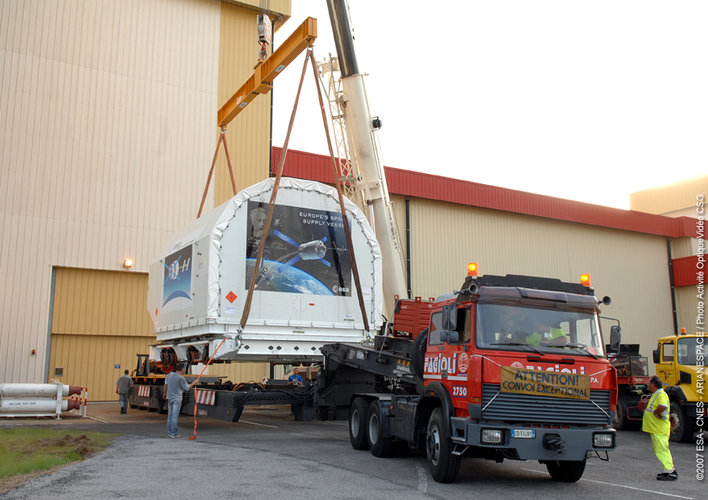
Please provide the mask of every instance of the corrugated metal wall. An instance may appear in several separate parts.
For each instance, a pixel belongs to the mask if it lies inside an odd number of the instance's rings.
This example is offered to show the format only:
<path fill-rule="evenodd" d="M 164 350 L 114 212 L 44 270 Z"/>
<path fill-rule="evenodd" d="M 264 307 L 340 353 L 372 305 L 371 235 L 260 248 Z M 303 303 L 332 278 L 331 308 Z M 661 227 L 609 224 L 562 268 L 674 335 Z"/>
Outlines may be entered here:
<path fill-rule="evenodd" d="M 121 336 L 63 335 L 52 335 L 51 352 L 49 366 L 49 380 L 56 379 L 65 384 L 87 386 L 89 401 L 98 401 L 117 400 L 119 396 L 115 395 L 115 385 L 118 378 L 127 369 L 132 371 L 136 368 L 137 362 L 136 353 L 146 353 L 150 341 L 143 337 Z M 59 377 L 55 376 L 57 368 L 61 368 L 63 375 Z"/>
<path fill-rule="evenodd" d="M 237 190 L 242 189 L 265 179 L 269 175 L 271 94 L 258 96 L 228 127 L 226 134 Z M 218 100 L 220 108 L 234 94 L 253 72 L 253 67 L 257 61 L 260 48 L 257 42 L 257 26 L 255 13 L 224 3 L 221 7 L 221 35 L 219 45 L 219 63 Z M 216 187 L 214 204 L 218 205 L 234 196 L 225 154 L 223 148 L 220 152 L 215 175 Z"/>
<path fill-rule="evenodd" d="M 153 325 L 145 306 L 147 302 L 147 275 L 143 273 L 92 270 L 69 268 L 57 268 L 54 289 L 54 305 L 51 331 L 53 335 L 85 335 L 150 337 L 154 342 Z"/>
<path fill-rule="evenodd" d="M 708 194 L 708 175 L 703 176 L 667 185 L 636 192 L 630 194 L 630 208 L 634 210 L 657 214 L 661 214 L 675 217 L 680 216 L 697 217 L 696 208 L 696 197 L 700 194 L 704 195 Z"/>
<path fill-rule="evenodd" d="M 121 271 L 124 257 L 135 258 L 135 271 L 145 272 L 171 234 L 187 225 L 196 215 L 216 142 L 216 112 L 227 94 L 238 88 L 234 82 L 250 72 L 256 57 L 256 9 L 223 4 L 216 0 L 70 0 L 58 2 L 0 0 L 0 186 L 0 281 L 4 284 L 0 302 L 0 382 L 39 382 L 47 376 L 49 320 L 52 269 L 56 266 Z M 266 98 L 238 119 L 244 133 L 230 137 L 231 152 L 242 172 L 241 186 L 248 185 L 267 176 L 269 102 Z M 238 141 L 255 151 L 245 158 Z M 143 316 L 144 301 L 135 300 L 134 306 Z M 230 73 L 235 66 L 241 72 L 227 79 L 219 75 Z M 214 187 L 206 208 L 213 206 Z"/>
<path fill-rule="evenodd" d="M 0 381 L 37 382 L 53 375 L 55 366 L 64 367 L 66 376 L 99 380 L 91 398 L 113 398 L 114 364 L 133 367 L 135 354 L 150 342 L 152 326 L 144 323 L 146 285 L 139 283 L 151 262 L 158 258 L 165 240 L 195 217 L 216 143 L 216 111 L 250 74 L 256 58 L 255 23 L 256 9 L 210 0 L 68 0 L 61 2 L 0 0 L 0 217 Z M 411 200 L 412 280 L 414 295 L 431 296 L 460 286 L 468 260 L 479 261 L 483 273 L 532 273 L 576 281 L 579 272 L 591 272 L 599 294 L 614 297 L 608 315 L 623 318 L 625 341 L 653 345 L 657 336 L 671 330 L 665 240 L 661 237 L 416 199 Z M 227 130 L 238 190 L 268 176 L 270 97 L 261 95 Z M 209 207 L 232 197 L 231 186 L 222 150 Z M 267 371 L 266 365 L 227 367 L 231 378 L 259 380 Z M 54 323 L 50 324 L 52 269 L 57 268 L 57 294 L 74 303 L 55 302 Z M 136 258 L 134 272 L 97 273 L 93 270 L 120 271 L 125 256 Z M 405 201 L 398 196 L 395 205 L 403 241 Z M 96 371 L 86 371 L 85 358 L 95 359 Z M 51 361 L 47 351 L 50 326 L 53 332 Z"/>
<path fill-rule="evenodd" d="M 133 370 L 137 364 L 136 353 L 149 353 L 148 346 L 155 342 L 152 323 L 144 305 L 147 299 L 147 275 L 143 273 L 92 270 L 68 268 L 57 268 L 55 272 L 54 298 L 49 369 L 49 379 L 55 378 L 56 368 L 63 368 L 63 376 L 57 377 L 65 384 L 88 386 L 91 400 L 102 400 L 117 399 L 115 392 L 115 382 L 125 369 Z"/>
<path fill-rule="evenodd" d="M 667 259 L 666 240 L 661 237 L 494 211 L 417 199 L 411 199 L 411 246 L 413 294 L 425 298 L 458 289 L 464 281 L 467 262 L 478 262 L 481 274 L 526 274 L 558 278 L 565 281 L 578 282 L 581 273 L 590 272 L 598 296 L 609 295 L 613 301 L 611 306 L 603 308 L 605 315 L 622 319 L 623 342 L 652 346 L 658 336 L 670 332 L 673 328 Z"/>
<path fill-rule="evenodd" d="M 685 328 L 688 333 L 697 332 L 697 320 L 699 317 L 698 311 L 699 301 L 697 297 L 697 290 L 696 286 L 687 286 L 675 288 L 677 315 L 677 325 L 679 332 L 681 328 Z M 674 333 L 672 328 L 664 333 L 667 335 Z M 705 325 L 701 325 L 703 330 Z"/>
<path fill-rule="evenodd" d="M 136 353 L 148 354 L 150 345 L 156 342 L 152 322 L 145 308 L 147 297 L 147 275 L 143 273 L 106 271 L 68 268 L 56 268 L 55 273 L 54 300 L 49 367 L 49 379 L 55 378 L 56 368 L 63 368 L 63 376 L 58 378 L 65 384 L 88 386 L 90 400 L 116 400 L 115 382 L 125 369 L 135 370 L 137 362 Z M 267 365 L 252 363 L 240 363 L 231 365 L 217 365 L 208 369 L 210 375 L 221 375 L 235 381 L 250 380 L 260 381 L 268 373 Z"/>

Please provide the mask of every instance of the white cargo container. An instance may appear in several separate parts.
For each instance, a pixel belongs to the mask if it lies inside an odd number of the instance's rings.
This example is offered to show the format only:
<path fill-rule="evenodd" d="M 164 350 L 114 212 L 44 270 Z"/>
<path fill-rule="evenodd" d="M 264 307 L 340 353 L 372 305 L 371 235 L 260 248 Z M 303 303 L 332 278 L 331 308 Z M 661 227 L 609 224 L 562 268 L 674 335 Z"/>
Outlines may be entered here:
<path fill-rule="evenodd" d="M 362 212 L 350 200 L 345 200 L 354 249 L 347 248 L 343 222 L 336 190 L 321 183 L 288 178 L 281 179 L 270 230 L 248 320 L 242 331 L 239 326 L 258 250 L 274 181 L 270 178 L 243 190 L 232 199 L 203 216 L 173 238 L 160 260 L 150 267 L 148 309 L 153 320 L 159 345 L 151 353 L 151 358 L 159 359 L 161 349 L 174 349 L 179 359 L 205 359 L 218 350 L 215 360 L 267 361 L 307 360 L 320 358 L 319 347 L 326 343 L 362 341 L 382 325 L 381 255 L 374 233 Z M 351 267 L 351 251 L 355 254 L 369 325 L 372 332 L 365 332 Z"/>

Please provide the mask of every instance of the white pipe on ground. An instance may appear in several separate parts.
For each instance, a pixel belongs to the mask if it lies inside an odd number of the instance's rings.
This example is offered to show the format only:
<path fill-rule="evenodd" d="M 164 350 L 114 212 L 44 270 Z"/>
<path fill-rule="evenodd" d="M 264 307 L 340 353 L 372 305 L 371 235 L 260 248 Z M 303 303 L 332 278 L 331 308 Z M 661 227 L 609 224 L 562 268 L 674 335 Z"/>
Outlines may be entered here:
<path fill-rule="evenodd" d="M 32 384 L 10 383 L 0 384 L 0 398 L 22 398 L 26 397 L 31 398 L 56 398 L 58 393 L 57 384 Z M 81 386 L 76 386 L 62 385 L 61 396 L 64 397 L 81 393 Z"/>
<path fill-rule="evenodd" d="M 50 415 L 55 413 L 58 405 L 56 400 L 52 399 L 24 399 L 20 398 L 14 399 L 3 398 L 0 402 L 0 414 L 13 414 L 11 415 L 45 413 Z M 61 406 L 61 411 L 66 411 L 80 407 L 80 402 L 73 400 L 62 400 L 60 404 Z"/>

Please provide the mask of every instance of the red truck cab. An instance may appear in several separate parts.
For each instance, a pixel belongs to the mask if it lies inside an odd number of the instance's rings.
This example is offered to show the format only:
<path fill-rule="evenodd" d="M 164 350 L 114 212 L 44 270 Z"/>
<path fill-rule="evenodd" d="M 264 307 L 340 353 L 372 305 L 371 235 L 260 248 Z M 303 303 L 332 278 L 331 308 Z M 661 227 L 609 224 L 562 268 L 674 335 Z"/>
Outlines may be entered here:
<path fill-rule="evenodd" d="M 441 297 L 432 308 L 428 330 L 418 342 L 426 345 L 423 363 L 424 395 L 450 401 L 450 407 L 442 410 L 449 415 L 449 429 L 441 429 L 441 440 L 448 432 L 453 447 L 461 454 L 522 460 L 533 459 L 546 464 L 552 476 L 560 480 L 575 481 L 583 474 L 587 453 L 615 449 L 615 433 L 610 426 L 617 402 L 617 374 L 606 358 L 599 322 L 599 303 L 590 287 L 552 279 L 507 275 L 468 278 L 459 293 L 449 298 Z"/>
<path fill-rule="evenodd" d="M 322 347 L 325 361 L 319 382 L 317 406 L 336 416 L 348 410 L 350 442 L 355 450 L 369 449 L 376 457 L 389 457 L 399 445 L 425 450 L 432 478 L 442 483 L 455 480 L 463 456 L 496 460 L 536 460 L 546 465 L 551 476 L 558 481 L 575 482 L 583 475 L 587 456 L 592 453 L 607 461 L 608 451 L 616 448 L 615 431 L 611 426 L 617 402 L 617 374 L 606 358 L 599 322 L 599 305 L 609 303 L 609 297 L 598 301 L 590 287 L 554 279 L 509 275 L 499 276 L 468 277 L 460 290 L 428 301 L 419 299 L 398 301 L 392 322 L 376 337 L 374 345 L 332 344 Z M 619 346 L 619 327 L 612 326 L 612 348 Z"/>

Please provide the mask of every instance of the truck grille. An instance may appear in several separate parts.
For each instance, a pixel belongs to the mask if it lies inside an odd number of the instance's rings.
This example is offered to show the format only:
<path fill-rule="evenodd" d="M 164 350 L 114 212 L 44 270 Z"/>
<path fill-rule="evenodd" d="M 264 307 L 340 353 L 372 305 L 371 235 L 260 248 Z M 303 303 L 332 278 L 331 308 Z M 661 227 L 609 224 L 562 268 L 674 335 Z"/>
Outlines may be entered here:
<path fill-rule="evenodd" d="M 534 395 L 499 392 L 500 384 L 483 384 L 482 417 L 486 420 L 494 420 L 557 424 L 578 424 L 605 425 L 610 423 L 610 391 L 602 390 L 591 390 L 591 400 L 583 400 Z"/>

